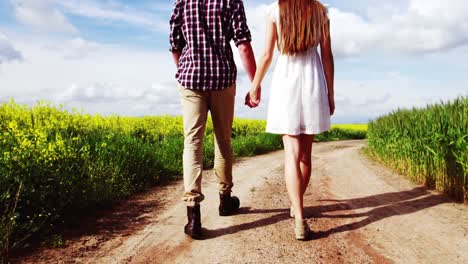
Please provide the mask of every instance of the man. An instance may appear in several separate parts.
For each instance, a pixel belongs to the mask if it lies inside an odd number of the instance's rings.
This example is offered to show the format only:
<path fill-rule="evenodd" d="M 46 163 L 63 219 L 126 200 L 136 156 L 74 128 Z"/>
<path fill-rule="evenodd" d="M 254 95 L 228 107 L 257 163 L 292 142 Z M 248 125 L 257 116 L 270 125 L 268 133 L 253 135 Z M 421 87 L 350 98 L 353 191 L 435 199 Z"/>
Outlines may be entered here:
<path fill-rule="evenodd" d="M 240 202 L 237 197 L 231 195 L 232 183 L 232 169 L 233 157 L 231 143 L 231 137 L 235 100 L 237 71 L 230 44 L 232 39 L 239 51 L 245 70 L 252 81 L 255 74 L 256 64 L 251 45 L 251 36 L 247 23 L 242 0 L 176 0 L 170 22 L 170 38 L 171 50 L 177 69 L 176 77 L 179 84 L 179 91 L 183 108 L 184 132 L 183 174 L 185 191 L 182 199 L 187 203 L 187 212 L 188 222 L 183 230 L 186 234 L 195 239 L 201 238 L 200 202 L 205 199 L 201 189 L 202 171 L 203 173 L 202 148 L 208 112 L 211 114 L 215 136 L 215 155 L 214 170 L 217 178 L 220 199 L 219 212 L 220 217 L 234 214 L 239 208 Z M 247 96 L 246 103 L 253 108 L 260 102 L 252 102 Z"/>

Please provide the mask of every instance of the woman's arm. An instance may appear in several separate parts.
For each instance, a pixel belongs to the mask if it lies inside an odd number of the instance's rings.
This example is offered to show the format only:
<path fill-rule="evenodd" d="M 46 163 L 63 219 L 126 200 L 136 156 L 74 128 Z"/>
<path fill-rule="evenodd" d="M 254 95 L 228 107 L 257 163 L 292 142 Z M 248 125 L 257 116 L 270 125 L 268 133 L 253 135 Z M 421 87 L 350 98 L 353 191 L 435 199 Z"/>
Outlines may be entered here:
<path fill-rule="evenodd" d="M 251 107 L 257 107 L 261 100 L 261 83 L 265 76 L 272 61 L 277 37 L 276 25 L 268 15 L 266 29 L 266 42 L 265 49 L 261 57 L 257 66 L 257 70 L 252 84 L 252 88 L 246 98 L 246 104 Z"/>
<path fill-rule="evenodd" d="M 328 94 L 330 110 L 330 114 L 333 115 L 335 110 L 334 91 L 334 60 L 332 51 L 331 42 L 330 32 L 327 33 L 328 37 L 323 39 L 320 43 L 321 51 L 321 56 L 326 80 L 328 89 Z M 328 22 L 327 30 L 329 31 L 330 27 Z"/>

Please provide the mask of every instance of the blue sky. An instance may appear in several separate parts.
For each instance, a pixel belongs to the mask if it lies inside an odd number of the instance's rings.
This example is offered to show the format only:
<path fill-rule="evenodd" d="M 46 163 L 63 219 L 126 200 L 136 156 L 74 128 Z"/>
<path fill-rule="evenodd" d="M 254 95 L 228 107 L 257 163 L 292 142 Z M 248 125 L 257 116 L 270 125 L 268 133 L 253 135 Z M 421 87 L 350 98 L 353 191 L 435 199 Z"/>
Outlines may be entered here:
<path fill-rule="evenodd" d="M 18 102 L 32 105 L 39 100 L 63 103 L 69 107 L 82 108 L 85 112 L 105 114 L 138 115 L 181 114 L 174 76 L 175 69 L 168 51 L 168 21 L 174 1 L 138 0 L 2 0 L 0 4 L 0 102 L 13 98 Z M 332 38 L 336 64 L 336 89 L 337 111 L 333 121 L 337 123 L 364 122 L 398 108 L 419 107 L 442 100 L 449 100 L 462 95 L 468 95 L 468 88 L 465 82 L 468 69 L 468 23 L 464 17 L 468 12 L 468 2 L 461 0 L 451 0 L 450 4 L 437 0 L 355 0 L 351 1 L 327 0 L 332 27 Z M 248 22 L 254 37 L 253 44 L 257 55 L 262 51 L 264 35 L 264 17 L 268 7 L 273 1 L 251 0 L 245 2 Z M 249 83 L 240 67 L 236 113 L 238 117 L 265 119 L 268 100 L 269 76 L 264 83 L 264 101 L 260 108 L 252 110 L 242 106 L 243 97 L 249 88 Z"/>

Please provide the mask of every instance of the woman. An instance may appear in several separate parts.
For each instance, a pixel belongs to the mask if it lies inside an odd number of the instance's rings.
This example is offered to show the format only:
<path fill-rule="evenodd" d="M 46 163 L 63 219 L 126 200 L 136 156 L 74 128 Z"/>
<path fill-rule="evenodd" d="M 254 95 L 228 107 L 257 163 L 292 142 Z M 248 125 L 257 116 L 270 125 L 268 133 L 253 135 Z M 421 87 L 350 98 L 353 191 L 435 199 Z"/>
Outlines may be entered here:
<path fill-rule="evenodd" d="M 334 97 L 334 62 L 331 47 L 329 21 L 326 8 L 319 2 L 315 0 L 280 0 L 271 7 L 267 20 L 266 48 L 260 60 L 251 89 L 246 97 L 246 104 L 251 107 L 256 107 L 260 103 L 261 91 L 260 85 L 272 61 L 276 43 L 280 53 L 273 76 L 267 122 L 267 132 L 282 135 L 285 153 L 285 180 L 291 203 L 291 216 L 296 218 L 294 231 L 296 239 L 305 240 L 310 236 L 311 232 L 304 217 L 303 198 L 311 176 L 311 166 L 312 146 L 315 134 L 319 134 L 330 129 L 330 117 L 334 112 L 335 108 Z M 318 51 L 320 45 L 320 56 Z"/>

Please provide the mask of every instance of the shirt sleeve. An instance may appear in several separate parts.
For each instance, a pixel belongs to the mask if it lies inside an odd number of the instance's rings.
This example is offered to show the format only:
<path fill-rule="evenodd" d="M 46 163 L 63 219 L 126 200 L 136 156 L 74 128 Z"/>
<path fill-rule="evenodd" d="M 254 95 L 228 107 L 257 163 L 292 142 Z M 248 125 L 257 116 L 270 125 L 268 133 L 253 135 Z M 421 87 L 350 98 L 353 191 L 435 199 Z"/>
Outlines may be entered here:
<path fill-rule="evenodd" d="M 233 7 L 233 17 L 232 21 L 233 39 L 235 43 L 236 47 L 237 46 L 244 42 L 251 42 L 252 38 L 251 33 L 248 27 L 244 7 L 242 0 L 235 0 L 237 1 L 232 1 Z"/>
<path fill-rule="evenodd" d="M 183 35 L 182 29 L 183 13 L 183 9 L 184 5 L 183 0 L 176 0 L 172 14 L 170 20 L 170 51 L 173 52 L 181 52 L 186 45 L 186 41 Z"/>

